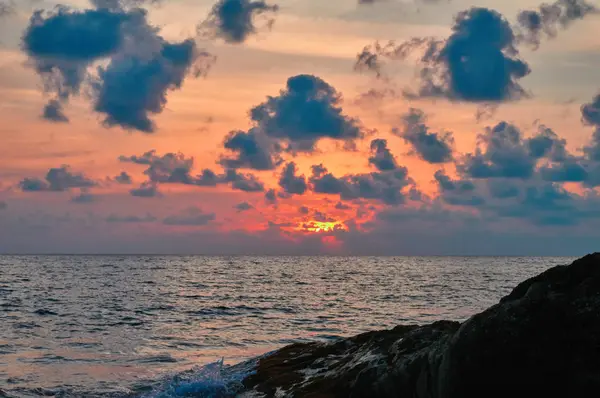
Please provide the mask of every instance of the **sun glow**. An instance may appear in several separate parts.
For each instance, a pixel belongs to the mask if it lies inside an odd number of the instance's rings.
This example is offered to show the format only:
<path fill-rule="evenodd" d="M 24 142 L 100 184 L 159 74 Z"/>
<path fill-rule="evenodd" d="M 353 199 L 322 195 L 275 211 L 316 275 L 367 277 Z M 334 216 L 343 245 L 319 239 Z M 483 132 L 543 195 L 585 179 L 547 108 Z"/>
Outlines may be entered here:
<path fill-rule="evenodd" d="M 345 226 L 339 222 L 326 222 L 314 221 L 305 222 L 300 224 L 299 229 L 306 232 L 317 233 L 323 233 L 337 231 L 346 230 Z"/>

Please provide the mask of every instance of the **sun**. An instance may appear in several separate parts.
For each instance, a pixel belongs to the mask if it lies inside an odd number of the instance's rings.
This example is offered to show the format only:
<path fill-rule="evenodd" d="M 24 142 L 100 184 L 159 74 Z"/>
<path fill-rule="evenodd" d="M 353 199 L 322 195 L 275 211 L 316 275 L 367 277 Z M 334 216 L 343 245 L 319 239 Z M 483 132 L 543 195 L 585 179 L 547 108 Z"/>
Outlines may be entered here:
<path fill-rule="evenodd" d="M 307 221 L 309 222 L 304 222 L 299 225 L 299 229 L 300 229 L 306 232 L 317 233 L 323 233 L 341 230 L 346 230 L 343 224 L 339 222 L 329 222 L 311 221 Z"/>

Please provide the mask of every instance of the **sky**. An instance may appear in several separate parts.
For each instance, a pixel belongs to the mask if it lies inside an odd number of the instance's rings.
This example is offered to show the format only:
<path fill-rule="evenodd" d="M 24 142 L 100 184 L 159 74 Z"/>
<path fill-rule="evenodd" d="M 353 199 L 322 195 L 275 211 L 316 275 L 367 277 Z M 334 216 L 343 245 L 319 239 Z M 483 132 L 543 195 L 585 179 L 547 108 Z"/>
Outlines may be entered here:
<path fill-rule="evenodd" d="M 0 253 L 178 254 L 245 255 L 579 255 L 599 249 L 600 231 L 600 4 L 590 0 L 519 0 L 73 0 L 0 0 Z"/>

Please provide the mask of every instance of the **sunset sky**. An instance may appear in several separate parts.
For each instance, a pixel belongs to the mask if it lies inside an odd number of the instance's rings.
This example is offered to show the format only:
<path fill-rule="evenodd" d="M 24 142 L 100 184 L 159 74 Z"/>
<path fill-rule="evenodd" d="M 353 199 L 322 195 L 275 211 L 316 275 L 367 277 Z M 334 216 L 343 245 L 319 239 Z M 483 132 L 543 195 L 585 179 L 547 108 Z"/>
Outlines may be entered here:
<path fill-rule="evenodd" d="M 561 0 L 543 5 L 537 0 L 268 0 L 62 0 L 0 0 L 0 253 L 299 254 L 392 255 L 578 255 L 600 248 L 600 16 L 595 1 Z"/>

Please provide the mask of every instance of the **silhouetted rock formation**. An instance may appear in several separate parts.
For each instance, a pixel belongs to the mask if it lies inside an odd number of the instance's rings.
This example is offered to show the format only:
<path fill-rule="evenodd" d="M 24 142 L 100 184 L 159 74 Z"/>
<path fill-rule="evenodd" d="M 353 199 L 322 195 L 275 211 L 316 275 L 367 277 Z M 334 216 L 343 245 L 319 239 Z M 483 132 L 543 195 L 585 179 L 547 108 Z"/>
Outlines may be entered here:
<path fill-rule="evenodd" d="M 319 398 L 387 398 L 494 398 L 547 397 L 576 398 L 600 396 L 600 252 L 578 260 L 568 266 L 555 267 L 520 284 L 498 304 L 462 323 L 444 321 L 425 326 L 399 326 L 391 330 L 367 333 L 333 343 L 294 344 L 260 359 L 255 372 L 244 380 L 244 386 L 253 396 Z"/>

